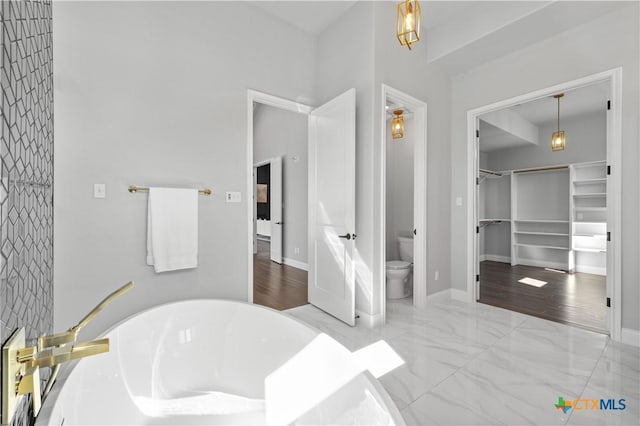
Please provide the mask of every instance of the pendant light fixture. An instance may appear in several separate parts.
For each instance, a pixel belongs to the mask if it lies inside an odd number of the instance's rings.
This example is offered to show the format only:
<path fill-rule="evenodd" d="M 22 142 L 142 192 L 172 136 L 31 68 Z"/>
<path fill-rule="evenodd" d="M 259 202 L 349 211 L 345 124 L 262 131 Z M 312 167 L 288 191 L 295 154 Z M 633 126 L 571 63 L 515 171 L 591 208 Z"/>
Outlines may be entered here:
<path fill-rule="evenodd" d="M 412 48 L 412 44 L 419 41 L 420 26 L 421 18 L 421 9 L 418 0 L 402 0 L 397 6 L 397 37 L 401 45 L 406 46 L 411 50 Z"/>
<path fill-rule="evenodd" d="M 404 134 L 404 125 L 403 110 L 395 110 L 393 113 L 394 115 L 392 119 L 391 126 L 391 133 L 393 139 L 398 139 L 403 138 Z"/>
<path fill-rule="evenodd" d="M 560 99 L 565 95 L 562 93 L 553 96 L 557 99 L 557 105 L 558 110 L 557 114 L 557 131 L 552 134 L 551 141 L 551 147 L 553 151 L 561 151 L 565 149 L 566 143 L 566 138 L 565 131 L 560 129 Z"/>

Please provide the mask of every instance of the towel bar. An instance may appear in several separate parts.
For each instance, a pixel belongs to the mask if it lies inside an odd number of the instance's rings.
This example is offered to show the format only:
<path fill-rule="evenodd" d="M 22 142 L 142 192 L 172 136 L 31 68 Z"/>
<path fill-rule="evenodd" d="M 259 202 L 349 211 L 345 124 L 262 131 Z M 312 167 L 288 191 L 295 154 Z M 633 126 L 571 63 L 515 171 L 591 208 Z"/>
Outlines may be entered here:
<path fill-rule="evenodd" d="M 134 193 L 140 191 L 149 191 L 149 187 L 141 187 L 132 185 L 127 188 L 130 193 Z M 198 190 L 200 194 L 201 193 L 205 195 L 211 195 L 212 191 L 208 188 Z"/>

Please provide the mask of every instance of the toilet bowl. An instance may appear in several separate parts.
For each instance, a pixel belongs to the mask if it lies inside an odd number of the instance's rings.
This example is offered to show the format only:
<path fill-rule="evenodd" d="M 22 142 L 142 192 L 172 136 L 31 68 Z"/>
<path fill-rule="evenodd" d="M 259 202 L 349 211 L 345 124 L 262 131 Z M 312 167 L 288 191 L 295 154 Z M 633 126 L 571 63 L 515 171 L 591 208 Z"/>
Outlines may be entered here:
<path fill-rule="evenodd" d="M 404 261 L 396 260 L 386 261 L 386 295 L 388 299 L 399 299 L 407 297 L 410 295 L 410 286 L 409 286 L 411 267 L 411 263 Z"/>
<path fill-rule="evenodd" d="M 398 299 L 410 296 L 412 292 L 412 273 L 413 251 L 413 237 L 397 237 L 398 250 L 401 260 L 392 260 L 386 262 L 386 295 L 388 299 Z"/>

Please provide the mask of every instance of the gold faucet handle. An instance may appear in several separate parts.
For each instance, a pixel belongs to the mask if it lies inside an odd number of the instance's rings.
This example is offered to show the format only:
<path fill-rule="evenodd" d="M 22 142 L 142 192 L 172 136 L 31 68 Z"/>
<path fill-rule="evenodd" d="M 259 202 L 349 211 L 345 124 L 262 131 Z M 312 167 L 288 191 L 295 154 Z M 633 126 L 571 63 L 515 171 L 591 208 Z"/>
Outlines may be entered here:
<path fill-rule="evenodd" d="M 16 393 L 20 395 L 32 394 L 32 401 L 34 416 L 37 416 L 41 407 L 41 401 L 40 380 L 39 367 L 35 366 L 27 369 L 20 379 L 20 380 L 17 386 Z"/>
<path fill-rule="evenodd" d="M 25 347 L 21 348 L 16 351 L 16 358 L 19 363 L 25 363 L 30 361 L 35 358 L 38 352 L 38 351 L 37 347 L 33 346 L 29 346 L 31 347 Z"/>
<path fill-rule="evenodd" d="M 40 352 L 36 353 L 34 357 L 26 362 L 27 367 L 41 367 L 39 368 L 51 367 L 66 362 L 71 361 L 89 356 L 95 355 L 109 351 L 109 338 L 104 338 L 97 340 L 59 347 L 50 347 Z"/>
<path fill-rule="evenodd" d="M 41 336 L 38 340 L 38 350 L 40 351 L 46 348 L 54 346 L 59 346 L 75 342 L 77 338 L 77 331 L 68 331 L 60 333 L 49 335 Z"/>

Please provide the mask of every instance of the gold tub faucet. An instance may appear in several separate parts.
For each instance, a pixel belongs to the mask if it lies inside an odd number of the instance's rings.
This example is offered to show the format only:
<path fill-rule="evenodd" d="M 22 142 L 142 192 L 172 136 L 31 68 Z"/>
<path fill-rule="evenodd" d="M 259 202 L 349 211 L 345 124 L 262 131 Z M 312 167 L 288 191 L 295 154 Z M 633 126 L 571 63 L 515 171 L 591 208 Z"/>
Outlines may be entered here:
<path fill-rule="evenodd" d="M 67 362 L 109 351 L 109 339 L 105 338 L 76 344 L 78 333 L 103 309 L 115 299 L 129 290 L 134 286 L 133 282 L 129 282 L 105 298 L 76 325 L 65 332 L 40 337 L 36 346 L 27 347 L 25 343 L 25 327 L 16 330 L 2 348 L 2 425 L 10 424 L 21 399 L 23 395 L 32 394 L 34 417 L 38 414 L 41 404 L 50 391 L 55 381 L 61 364 Z M 54 367 L 41 398 L 40 385 L 40 368 Z"/>

